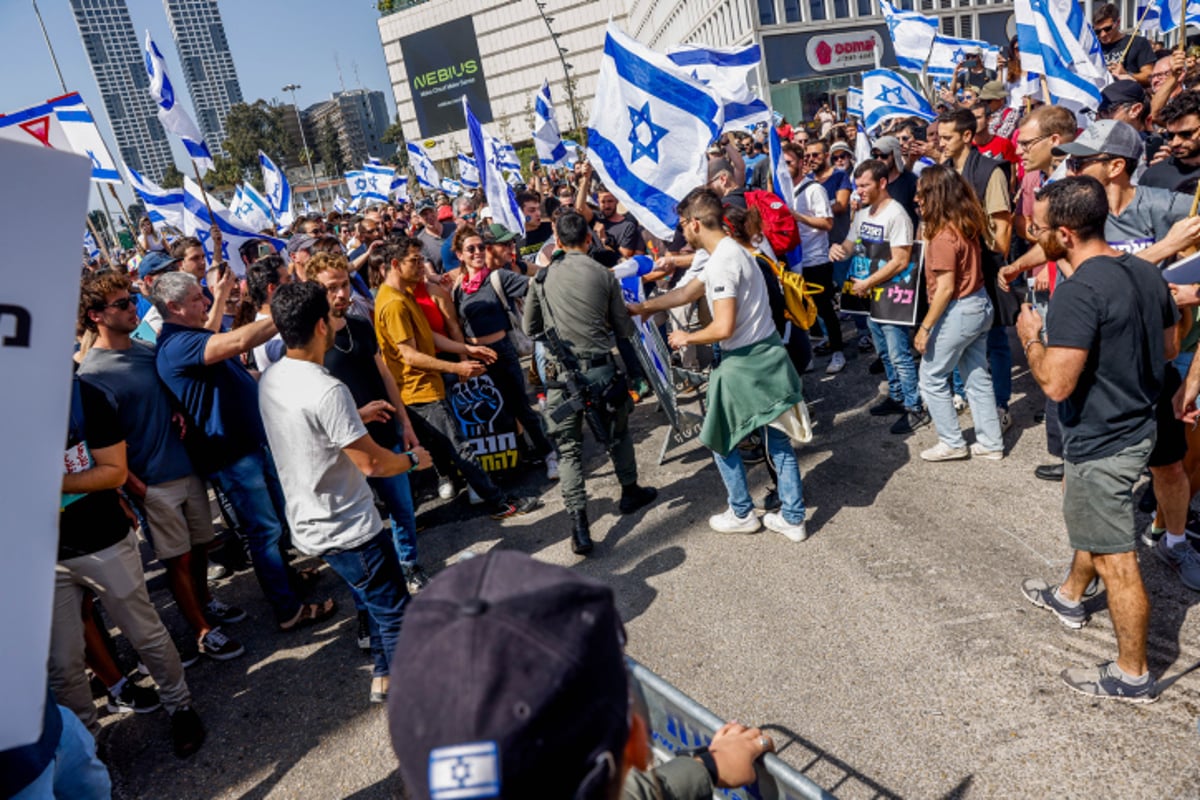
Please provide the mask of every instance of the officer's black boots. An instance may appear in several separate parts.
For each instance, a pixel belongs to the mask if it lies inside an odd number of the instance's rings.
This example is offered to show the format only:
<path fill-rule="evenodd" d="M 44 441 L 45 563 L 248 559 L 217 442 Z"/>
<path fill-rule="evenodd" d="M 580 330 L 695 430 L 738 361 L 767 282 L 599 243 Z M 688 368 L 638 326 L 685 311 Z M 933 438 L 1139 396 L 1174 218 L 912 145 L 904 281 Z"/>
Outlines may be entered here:
<path fill-rule="evenodd" d="M 619 510 L 621 514 L 629 514 L 635 512 L 654 501 L 657 496 L 657 490 L 651 487 L 642 487 L 635 483 L 630 485 L 622 487 L 622 492 L 619 504 Z"/>
<path fill-rule="evenodd" d="M 590 530 L 586 510 L 568 511 L 572 522 L 572 548 L 574 553 L 578 555 L 587 555 L 593 550 L 594 544 L 590 536 Z"/>

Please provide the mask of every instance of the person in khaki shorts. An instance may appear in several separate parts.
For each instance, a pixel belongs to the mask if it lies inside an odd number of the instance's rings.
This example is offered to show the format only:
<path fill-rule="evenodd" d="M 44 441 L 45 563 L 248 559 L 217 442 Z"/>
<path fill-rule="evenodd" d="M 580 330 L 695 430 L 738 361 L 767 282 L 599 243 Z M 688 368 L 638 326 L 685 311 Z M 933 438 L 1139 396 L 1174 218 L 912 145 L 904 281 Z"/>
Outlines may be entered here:
<path fill-rule="evenodd" d="M 128 280 L 115 272 L 87 276 L 82 285 L 79 313 L 80 324 L 98 335 L 78 371 L 81 380 L 101 390 L 116 410 L 127 447 L 131 492 L 141 500 L 155 553 L 166 569 L 169 587 L 185 619 L 194 630 L 200 651 L 216 660 L 228 660 L 244 654 L 244 647 L 218 626 L 243 620 L 246 612 L 212 598 L 207 582 L 207 549 L 214 536 L 206 485 L 194 472 L 175 425 L 170 401 L 156 374 L 154 349 L 130 337 L 137 324 L 135 307 L 130 301 Z"/>

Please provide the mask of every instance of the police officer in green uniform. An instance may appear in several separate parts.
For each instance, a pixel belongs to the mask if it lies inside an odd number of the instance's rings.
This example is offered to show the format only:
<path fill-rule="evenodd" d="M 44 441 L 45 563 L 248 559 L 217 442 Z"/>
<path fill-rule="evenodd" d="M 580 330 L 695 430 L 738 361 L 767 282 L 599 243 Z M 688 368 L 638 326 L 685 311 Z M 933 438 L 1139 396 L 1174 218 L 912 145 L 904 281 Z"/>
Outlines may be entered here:
<path fill-rule="evenodd" d="M 544 273 L 530 283 L 523 324 L 526 334 L 544 342 L 546 329 L 554 328 L 563 346 L 574 359 L 586 383 L 598 389 L 608 386 L 617 369 L 611 350 L 613 334 L 630 339 L 636 332 L 623 301 L 620 285 L 611 272 L 586 254 L 592 236 L 585 218 L 573 211 L 558 218 L 555 227 L 556 244 L 565 254 L 553 262 Z M 581 410 L 555 422 L 555 411 L 571 400 L 563 383 L 568 368 L 547 344 L 546 351 L 548 433 L 555 441 L 559 451 L 560 489 L 573 526 L 572 545 L 575 554 L 585 555 L 593 549 L 587 515 L 582 462 L 584 414 Z M 633 405 L 626 391 L 611 413 L 600 410 L 600 417 L 609 438 L 609 451 L 622 492 L 618 510 L 623 514 L 633 513 L 653 501 L 657 495 L 656 489 L 638 486 L 633 440 L 628 430 L 628 417 Z"/>

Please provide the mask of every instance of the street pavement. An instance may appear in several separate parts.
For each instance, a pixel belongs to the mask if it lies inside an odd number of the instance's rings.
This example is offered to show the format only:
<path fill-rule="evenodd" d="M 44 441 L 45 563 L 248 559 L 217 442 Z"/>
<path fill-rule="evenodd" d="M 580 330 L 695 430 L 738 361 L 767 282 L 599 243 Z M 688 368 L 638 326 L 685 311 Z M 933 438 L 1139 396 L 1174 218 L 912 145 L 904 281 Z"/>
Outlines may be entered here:
<path fill-rule="evenodd" d="M 1115 658 L 1115 637 L 1101 595 L 1089 626 L 1072 632 L 1022 598 L 1019 585 L 1026 576 L 1058 581 L 1070 559 L 1055 485 L 1033 479 L 1033 467 L 1046 462 L 1044 429 L 1032 419 L 1044 401 L 1019 365 L 1005 460 L 925 464 L 917 454 L 937 441 L 931 427 L 904 438 L 887 433 L 891 420 L 867 415 L 883 383 L 865 369 L 873 356 L 851 356 L 845 373 L 826 378 L 823 358 L 804 380 L 816 426 L 814 441 L 798 448 L 808 510 L 809 541 L 794 544 L 778 534 L 718 535 L 707 529 L 707 517 L 723 510 L 725 493 L 707 450 L 692 442 L 658 466 L 664 419 L 652 398 L 638 406 L 633 418 L 642 482 L 659 488 L 659 502 L 633 518 L 615 513 L 619 490 L 602 450 L 590 447 L 588 482 L 596 552 L 585 561 L 570 554 L 567 519 L 558 492 L 539 475 L 528 475 L 522 488 L 545 493 L 544 510 L 498 524 L 459 501 L 421 507 L 421 561 L 434 570 L 499 545 L 575 568 L 612 585 L 628 629 L 630 654 L 722 717 L 762 726 L 775 738 L 782 759 L 841 798 L 1179 798 L 1200 796 L 1200 675 L 1187 673 L 1199 665 L 1197 600 L 1149 550 L 1140 546 L 1142 567 L 1152 604 L 1149 655 L 1152 673 L 1169 684 L 1158 703 L 1138 707 L 1086 698 L 1065 688 L 1058 672 Z M 188 670 L 189 684 L 210 734 L 201 752 L 184 762 L 171 755 L 166 714 L 105 716 L 99 751 L 111 767 L 116 798 L 403 798 L 382 708 L 368 704 L 370 658 L 356 649 L 352 600 L 337 576 L 325 568 L 315 597 L 336 596 L 341 610 L 332 622 L 292 634 L 275 633 L 267 606 L 248 570 L 219 582 L 218 595 L 247 609 L 251 618 L 228 629 L 246 644 L 246 656 L 231 662 L 202 661 Z M 153 563 L 148 578 L 169 627 L 182 638 L 185 628 Z M 765 491 L 766 469 L 758 464 L 749 470 L 756 499 Z"/>

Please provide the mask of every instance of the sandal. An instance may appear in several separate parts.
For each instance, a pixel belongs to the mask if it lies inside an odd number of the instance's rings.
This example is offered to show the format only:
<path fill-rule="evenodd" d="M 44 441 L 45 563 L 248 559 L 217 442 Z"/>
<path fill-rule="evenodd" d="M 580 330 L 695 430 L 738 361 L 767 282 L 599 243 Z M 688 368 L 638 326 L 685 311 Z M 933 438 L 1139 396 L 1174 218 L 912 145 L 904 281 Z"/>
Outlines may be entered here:
<path fill-rule="evenodd" d="M 294 617 L 286 623 L 279 623 L 279 630 L 287 632 L 310 626 L 329 618 L 336 610 L 336 602 L 330 598 L 321 603 L 306 603 L 302 605 Z"/>

